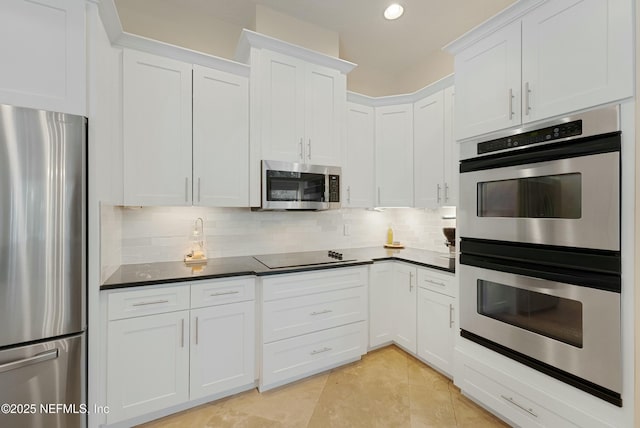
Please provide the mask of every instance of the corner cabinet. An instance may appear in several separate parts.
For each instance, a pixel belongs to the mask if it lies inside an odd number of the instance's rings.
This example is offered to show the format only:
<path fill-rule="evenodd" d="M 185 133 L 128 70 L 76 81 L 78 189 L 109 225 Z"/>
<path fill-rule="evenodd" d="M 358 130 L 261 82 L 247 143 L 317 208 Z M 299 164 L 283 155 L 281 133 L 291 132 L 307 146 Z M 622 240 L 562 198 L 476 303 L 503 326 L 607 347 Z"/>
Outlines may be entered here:
<path fill-rule="evenodd" d="M 193 205 L 233 207 L 248 206 L 248 151 L 249 147 L 248 122 L 248 82 L 246 77 L 125 48 L 123 58 L 123 104 L 124 204 L 136 206 L 155 205 Z"/>
<path fill-rule="evenodd" d="M 393 309 L 394 294 L 395 290 L 394 283 L 394 262 L 377 262 L 370 266 L 369 299 L 369 347 L 374 348 L 391 343 L 394 341 L 394 318 L 395 312 Z"/>
<path fill-rule="evenodd" d="M 417 293 L 417 267 L 400 263 L 394 263 L 393 283 L 394 293 L 393 299 L 394 325 L 394 342 L 406 350 L 413 354 L 417 353 L 416 337 Z"/>
<path fill-rule="evenodd" d="M 503 12 L 504 20 L 511 23 L 500 27 L 500 15 L 447 47 L 455 56 L 455 82 L 457 95 L 456 114 L 456 139 L 463 139 L 543 119 L 618 101 L 633 96 L 633 2 L 628 0 L 614 1 L 588 0 L 568 0 L 553 2 L 542 2 L 536 8 L 526 4 L 517 4 Z"/>
<path fill-rule="evenodd" d="M 347 102 L 347 129 L 346 133 L 344 165 L 342 177 L 342 190 L 343 188 L 342 206 L 352 208 L 369 208 L 374 206 L 374 183 L 375 179 L 374 164 L 374 108 L 352 102 Z"/>
<path fill-rule="evenodd" d="M 401 104 L 397 105 L 375 107 L 375 159 L 376 185 L 375 206 L 384 207 L 412 207 L 414 202 L 413 187 L 414 183 L 413 168 L 413 104 Z"/>

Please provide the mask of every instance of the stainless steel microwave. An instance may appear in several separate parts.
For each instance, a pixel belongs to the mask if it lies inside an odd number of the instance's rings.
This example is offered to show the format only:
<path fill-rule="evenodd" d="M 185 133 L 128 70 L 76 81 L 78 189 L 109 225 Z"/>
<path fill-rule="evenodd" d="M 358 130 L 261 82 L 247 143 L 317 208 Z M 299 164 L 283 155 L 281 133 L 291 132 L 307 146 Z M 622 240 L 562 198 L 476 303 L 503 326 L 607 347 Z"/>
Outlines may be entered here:
<path fill-rule="evenodd" d="M 314 165 L 278 161 L 262 160 L 262 194 L 261 209 L 266 210 L 324 210 L 340 208 L 340 181 L 341 167 Z"/>

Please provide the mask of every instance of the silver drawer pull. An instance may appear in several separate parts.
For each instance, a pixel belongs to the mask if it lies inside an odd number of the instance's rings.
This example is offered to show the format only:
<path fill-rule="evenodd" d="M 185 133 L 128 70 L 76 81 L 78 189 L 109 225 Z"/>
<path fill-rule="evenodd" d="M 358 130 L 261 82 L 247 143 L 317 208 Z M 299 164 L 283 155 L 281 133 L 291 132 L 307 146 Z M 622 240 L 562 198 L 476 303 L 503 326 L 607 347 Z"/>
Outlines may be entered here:
<path fill-rule="evenodd" d="M 537 418 L 538 416 L 531 408 L 527 408 L 518 403 L 511 397 L 507 397 L 503 395 L 500 397 L 512 404 L 528 413 Z"/>
<path fill-rule="evenodd" d="M 139 306 L 144 306 L 158 304 L 169 303 L 169 300 L 158 300 L 154 301 L 143 302 L 137 303 L 131 305 L 136 307 Z"/>
<path fill-rule="evenodd" d="M 423 280 L 432 284 L 444 287 L 446 287 L 446 284 L 444 283 L 431 280 L 427 279 L 425 279 Z"/>
<path fill-rule="evenodd" d="M 333 312 L 332 311 L 332 310 L 327 309 L 322 311 L 317 312 L 315 311 L 309 314 L 312 316 L 320 315 Z"/>
<path fill-rule="evenodd" d="M 221 292 L 210 294 L 210 297 L 215 297 L 219 296 L 235 294 L 239 294 L 241 292 L 237 291 L 223 291 L 225 292 Z"/>
<path fill-rule="evenodd" d="M 330 351 L 332 350 L 332 348 L 326 347 L 323 348 L 319 350 L 315 350 L 310 353 L 310 355 L 314 355 Z"/>
<path fill-rule="evenodd" d="M 34 355 L 34 356 L 11 362 L 0 365 L 0 373 L 9 371 L 25 367 L 31 365 L 40 363 L 49 360 L 56 359 L 58 356 L 58 348 L 51 350 L 47 351 Z"/>

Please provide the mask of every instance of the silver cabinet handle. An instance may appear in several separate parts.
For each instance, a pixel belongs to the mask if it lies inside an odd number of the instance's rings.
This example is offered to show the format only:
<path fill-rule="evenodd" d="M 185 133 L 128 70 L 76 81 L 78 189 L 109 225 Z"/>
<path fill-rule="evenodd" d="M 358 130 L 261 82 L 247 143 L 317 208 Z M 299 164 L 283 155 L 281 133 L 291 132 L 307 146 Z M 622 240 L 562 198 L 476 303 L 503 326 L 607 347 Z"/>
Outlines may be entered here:
<path fill-rule="evenodd" d="M 378 205 L 382 204 L 381 203 L 381 191 L 379 186 L 378 185 L 377 193 L 378 201 Z"/>
<path fill-rule="evenodd" d="M 428 279 L 425 278 L 424 281 L 432 284 L 444 287 L 448 286 L 444 283 L 435 281 Z"/>
<path fill-rule="evenodd" d="M 331 310 L 327 309 L 322 311 L 317 312 L 315 311 L 309 314 L 312 316 L 320 315 L 330 313 L 333 311 Z"/>
<path fill-rule="evenodd" d="M 195 345 L 198 345 L 199 326 L 199 320 L 197 316 L 195 319 Z"/>
<path fill-rule="evenodd" d="M 181 321 L 181 347 L 184 348 L 184 318 L 182 318 Z"/>
<path fill-rule="evenodd" d="M 241 292 L 237 291 L 222 291 L 224 292 L 219 292 L 210 294 L 210 297 L 213 297 L 227 295 L 238 294 Z"/>
<path fill-rule="evenodd" d="M 440 203 L 441 201 L 441 186 L 438 182 L 437 187 L 437 202 Z"/>
<path fill-rule="evenodd" d="M 531 109 L 530 104 L 530 94 L 531 92 L 529 82 L 525 82 L 525 109 L 526 115 L 529 115 Z"/>
<path fill-rule="evenodd" d="M 445 183 L 444 186 L 444 198 L 445 202 L 448 202 L 449 198 L 449 187 L 447 183 Z"/>
<path fill-rule="evenodd" d="M 350 186 L 348 186 L 347 189 L 347 201 L 349 205 L 351 202 L 351 195 Z"/>
<path fill-rule="evenodd" d="M 169 303 L 169 300 L 165 300 L 167 299 L 163 300 L 160 300 L 143 302 L 132 304 L 132 306 L 136 307 L 143 306 L 159 304 Z"/>
<path fill-rule="evenodd" d="M 202 178 L 198 177 L 197 194 L 198 192 L 198 202 L 201 202 L 201 179 Z"/>
<path fill-rule="evenodd" d="M 58 358 L 59 351 L 57 347 L 56 349 L 45 351 L 37 354 L 31 357 L 26 358 L 6 363 L 0 365 L 0 373 L 11 371 L 31 365 Z"/>
<path fill-rule="evenodd" d="M 313 350 L 310 354 L 310 355 L 314 355 L 330 351 L 333 350 L 331 349 L 333 348 L 325 347 L 319 350 Z"/>
<path fill-rule="evenodd" d="M 308 149 L 307 158 L 310 159 L 311 159 L 311 138 L 309 138 L 308 143 Z"/>
<path fill-rule="evenodd" d="M 516 402 L 512 397 L 508 397 L 503 395 L 500 397 L 512 404 L 528 413 L 537 418 L 538 416 L 531 408 L 527 408 L 524 406 Z"/>
<path fill-rule="evenodd" d="M 409 291 L 412 292 L 413 286 L 413 272 L 409 272 Z"/>
<path fill-rule="evenodd" d="M 189 202 L 188 195 L 189 178 L 187 177 L 185 177 L 185 202 Z"/>
<path fill-rule="evenodd" d="M 453 305 L 451 304 L 449 304 L 449 319 L 450 317 L 449 324 L 450 328 L 454 327 L 453 326 L 454 321 L 453 320 Z"/>
<path fill-rule="evenodd" d="M 508 104 L 509 110 L 509 120 L 512 120 L 514 114 L 513 109 L 513 90 L 511 87 L 508 92 L 509 92 L 508 96 L 509 96 Z"/>
<path fill-rule="evenodd" d="M 303 139 L 301 136 L 299 144 L 300 148 L 300 159 L 302 160 L 304 158 L 303 155 Z"/>

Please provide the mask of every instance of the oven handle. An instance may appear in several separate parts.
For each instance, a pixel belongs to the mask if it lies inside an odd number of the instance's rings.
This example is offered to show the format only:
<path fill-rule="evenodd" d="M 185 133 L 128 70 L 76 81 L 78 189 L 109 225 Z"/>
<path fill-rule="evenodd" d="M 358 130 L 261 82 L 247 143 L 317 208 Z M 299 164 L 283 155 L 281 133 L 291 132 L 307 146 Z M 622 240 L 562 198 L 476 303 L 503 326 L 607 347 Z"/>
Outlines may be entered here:
<path fill-rule="evenodd" d="M 460 264 L 470 266 L 491 270 L 504 272 L 524 276 L 529 278 L 546 280 L 555 282 L 572 284 L 585 287 L 620 293 L 621 291 L 621 279 L 620 275 L 612 275 L 589 271 L 584 271 L 553 266 L 548 266 L 510 260 L 470 254 L 460 254 Z"/>
<path fill-rule="evenodd" d="M 512 152 L 501 153 L 484 157 L 470 159 L 460 161 L 460 173 L 470 172 L 512 166 L 543 162 L 589 155 L 616 152 L 620 152 L 621 146 L 621 132 L 617 131 L 612 133 L 602 135 L 597 138 L 590 141 L 579 140 L 579 144 L 560 144 L 552 146 L 547 145 L 543 146 L 529 148 Z"/>

